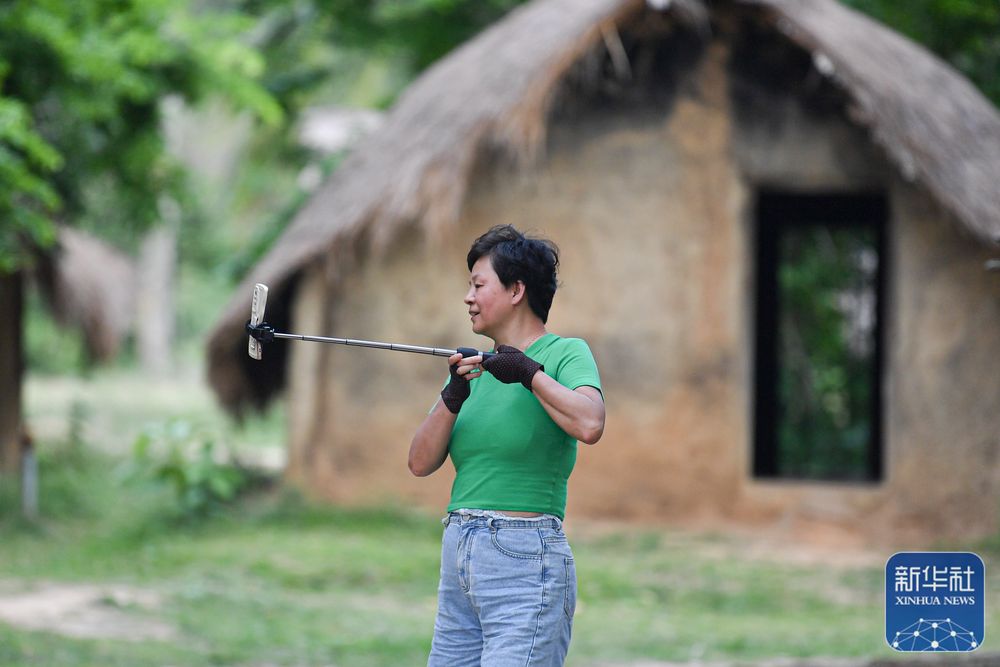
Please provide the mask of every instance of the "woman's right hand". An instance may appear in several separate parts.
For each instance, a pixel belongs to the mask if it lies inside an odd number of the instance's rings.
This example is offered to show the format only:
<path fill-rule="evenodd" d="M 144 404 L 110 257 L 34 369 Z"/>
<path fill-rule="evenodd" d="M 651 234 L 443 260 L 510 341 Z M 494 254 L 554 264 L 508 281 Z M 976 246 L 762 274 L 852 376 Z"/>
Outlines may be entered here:
<path fill-rule="evenodd" d="M 483 356 L 479 355 L 467 357 L 462 357 L 461 353 L 457 353 L 448 358 L 449 368 L 455 368 L 459 375 L 470 380 L 475 378 L 482 374 L 483 370 L 482 366 Z"/>
<path fill-rule="evenodd" d="M 454 414 L 458 414 L 462 405 L 470 394 L 469 381 L 481 375 L 483 371 L 481 364 L 482 356 L 463 357 L 459 352 L 448 358 L 451 379 L 441 393 L 441 398 L 448 410 Z"/>

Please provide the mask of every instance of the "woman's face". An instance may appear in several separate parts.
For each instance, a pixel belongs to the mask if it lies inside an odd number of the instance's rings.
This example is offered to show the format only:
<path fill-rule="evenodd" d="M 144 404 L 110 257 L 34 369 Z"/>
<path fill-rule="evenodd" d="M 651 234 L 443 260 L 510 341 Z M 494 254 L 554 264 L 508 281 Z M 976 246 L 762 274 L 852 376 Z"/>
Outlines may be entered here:
<path fill-rule="evenodd" d="M 490 336 L 505 322 L 508 315 L 513 311 L 512 294 L 515 287 L 505 288 L 493 268 L 489 255 L 484 255 L 474 264 L 470 274 L 469 289 L 464 299 L 471 317 L 473 333 Z"/>

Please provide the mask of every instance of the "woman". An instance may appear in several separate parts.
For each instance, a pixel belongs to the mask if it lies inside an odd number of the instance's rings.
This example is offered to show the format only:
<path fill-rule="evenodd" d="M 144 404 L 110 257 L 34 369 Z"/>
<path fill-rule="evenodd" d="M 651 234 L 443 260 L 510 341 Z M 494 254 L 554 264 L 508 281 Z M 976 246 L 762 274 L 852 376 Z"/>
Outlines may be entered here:
<path fill-rule="evenodd" d="M 496 354 L 484 361 L 481 355 L 463 358 L 458 354 L 448 358 L 450 377 L 437 403 L 415 433 L 409 452 L 409 468 L 417 477 L 434 473 L 450 454 L 456 470 L 443 540 L 438 611 L 429 663 L 430 667 L 562 665 L 567 653 L 576 598 L 576 579 L 572 553 L 561 526 L 565 511 L 567 481 L 576 460 L 576 441 L 595 444 L 604 432 L 605 412 L 597 366 L 585 341 L 550 334 L 545 327 L 557 283 L 558 250 L 551 242 L 527 237 L 509 225 L 494 227 L 472 244 L 467 259 L 470 272 L 469 289 L 465 297 L 474 332 L 494 339 Z"/>

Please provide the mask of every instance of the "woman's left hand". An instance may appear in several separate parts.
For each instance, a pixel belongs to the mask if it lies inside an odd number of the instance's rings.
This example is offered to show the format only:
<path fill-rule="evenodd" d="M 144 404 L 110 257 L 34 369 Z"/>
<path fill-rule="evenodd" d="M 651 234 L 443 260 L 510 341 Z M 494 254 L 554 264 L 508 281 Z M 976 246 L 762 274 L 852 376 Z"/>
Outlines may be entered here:
<path fill-rule="evenodd" d="M 506 384 L 519 382 L 531 392 L 533 379 L 537 372 L 544 369 L 543 365 L 530 358 L 520 350 L 511 346 L 501 345 L 497 349 L 495 355 L 481 362 L 482 368 L 494 375 L 498 380 Z"/>

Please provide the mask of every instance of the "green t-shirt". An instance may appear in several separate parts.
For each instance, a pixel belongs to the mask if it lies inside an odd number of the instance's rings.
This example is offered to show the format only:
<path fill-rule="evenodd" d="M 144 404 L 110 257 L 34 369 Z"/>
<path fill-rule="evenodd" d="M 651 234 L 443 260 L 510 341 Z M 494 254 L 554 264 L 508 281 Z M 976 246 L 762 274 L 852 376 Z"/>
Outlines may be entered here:
<path fill-rule="evenodd" d="M 519 383 L 503 384 L 487 371 L 470 383 L 470 395 L 459 412 L 449 443 L 449 454 L 456 471 L 448 512 L 462 508 L 538 512 L 564 517 L 567 492 L 567 482 L 576 461 L 577 442 L 550 418 L 536 397 Z M 581 339 L 560 337 L 554 334 L 546 334 L 531 345 L 524 353 L 543 365 L 545 373 L 570 389 L 586 386 L 601 388 L 597 366 L 587 343 Z"/>

